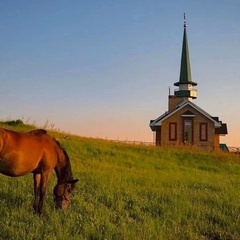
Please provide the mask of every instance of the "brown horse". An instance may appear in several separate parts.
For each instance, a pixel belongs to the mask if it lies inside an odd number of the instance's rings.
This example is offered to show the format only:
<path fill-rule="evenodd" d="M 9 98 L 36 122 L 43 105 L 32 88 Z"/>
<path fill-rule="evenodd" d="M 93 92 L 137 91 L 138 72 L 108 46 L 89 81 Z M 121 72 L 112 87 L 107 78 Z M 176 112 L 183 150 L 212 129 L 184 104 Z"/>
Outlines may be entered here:
<path fill-rule="evenodd" d="M 18 177 L 29 173 L 33 173 L 35 198 L 33 206 L 34 210 L 37 214 L 42 215 L 43 204 L 46 193 L 46 187 L 51 175 L 53 168 L 57 176 L 57 184 L 54 188 L 55 203 L 56 208 L 63 209 L 68 208 L 70 201 L 70 196 L 78 179 L 73 179 L 71 167 L 67 152 L 62 148 L 59 142 L 49 136 L 45 130 L 41 129 L 35 130 L 25 133 L 21 133 L 0 128 L 0 173 L 13 177 Z"/>

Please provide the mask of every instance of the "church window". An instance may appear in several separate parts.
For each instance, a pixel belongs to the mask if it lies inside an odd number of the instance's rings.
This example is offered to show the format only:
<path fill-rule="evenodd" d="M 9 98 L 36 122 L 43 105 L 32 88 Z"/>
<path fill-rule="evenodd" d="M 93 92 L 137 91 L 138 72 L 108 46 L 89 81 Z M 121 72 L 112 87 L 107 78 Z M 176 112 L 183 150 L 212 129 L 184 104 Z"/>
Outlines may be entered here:
<path fill-rule="evenodd" d="M 207 141 L 208 139 L 208 127 L 207 123 L 200 123 L 200 141 Z"/>
<path fill-rule="evenodd" d="M 170 122 L 169 125 L 169 141 L 176 141 L 177 139 L 177 123 L 175 122 Z"/>
<path fill-rule="evenodd" d="M 191 119 L 184 118 L 183 121 L 183 142 L 186 143 L 192 143 L 193 141 L 193 120 Z"/>

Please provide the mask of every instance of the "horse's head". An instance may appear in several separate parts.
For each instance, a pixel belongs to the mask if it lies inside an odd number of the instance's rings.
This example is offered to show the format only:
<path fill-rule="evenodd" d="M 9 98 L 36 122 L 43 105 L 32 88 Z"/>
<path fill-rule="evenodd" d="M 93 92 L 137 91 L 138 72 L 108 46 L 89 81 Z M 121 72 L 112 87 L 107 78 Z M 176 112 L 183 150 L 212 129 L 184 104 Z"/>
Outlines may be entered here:
<path fill-rule="evenodd" d="M 70 203 L 70 197 L 75 187 L 75 183 L 79 181 L 78 179 L 74 179 L 76 180 L 71 180 L 66 183 L 62 184 L 57 184 L 54 188 L 55 205 L 57 209 L 67 209 Z"/>

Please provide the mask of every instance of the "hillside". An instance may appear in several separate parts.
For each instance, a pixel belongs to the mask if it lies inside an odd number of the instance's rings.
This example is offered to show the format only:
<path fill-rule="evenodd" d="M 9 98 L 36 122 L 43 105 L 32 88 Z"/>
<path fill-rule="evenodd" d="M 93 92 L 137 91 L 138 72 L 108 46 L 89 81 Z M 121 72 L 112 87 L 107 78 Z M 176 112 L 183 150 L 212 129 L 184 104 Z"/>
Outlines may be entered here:
<path fill-rule="evenodd" d="M 58 240 L 75 239 L 194 239 L 240 239 L 240 205 L 239 201 L 240 189 L 240 158 L 237 154 L 204 152 L 188 149 L 171 149 L 114 143 L 102 140 L 84 138 L 71 135 L 64 141 L 64 133 L 49 131 L 50 135 L 60 140 L 70 157 L 75 178 L 80 179 L 75 194 L 72 198 L 71 207 L 65 211 L 55 211 L 52 192 L 56 179 L 54 172 L 49 183 L 47 197 L 44 209 L 45 214 L 42 219 L 32 213 L 33 189 L 33 183 L 31 174 L 20 178 L 11 178 L 0 174 L 0 200 L 1 208 L 0 239 L 54 239 Z M 36 128 L 19 123 L 15 124 L 0 123 L 0 127 L 21 131 L 26 131 Z"/>

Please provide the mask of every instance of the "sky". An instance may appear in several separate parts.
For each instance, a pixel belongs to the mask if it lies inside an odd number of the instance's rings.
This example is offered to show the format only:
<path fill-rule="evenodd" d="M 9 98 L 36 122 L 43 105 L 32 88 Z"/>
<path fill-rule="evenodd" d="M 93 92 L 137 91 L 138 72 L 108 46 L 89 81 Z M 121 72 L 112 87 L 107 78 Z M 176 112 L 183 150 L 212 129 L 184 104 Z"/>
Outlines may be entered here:
<path fill-rule="evenodd" d="M 221 142 L 226 143 L 230 146 L 240 146 L 240 13 L 240 0 L 180 0 L 100 0 L 0 0 L 0 120 L 12 120 L 19 119 L 39 127 L 48 125 L 67 133 L 88 137 L 119 140 L 153 142 L 153 134 L 148 123 L 167 111 L 169 86 L 172 94 L 175 88 L 173 84 L 179 80 L 183 27 L 183 15 L 186 13 L 192 80 L 197 83 L 198 98 L 193 102 L 213 116 L 217 116 L 228 125 L 228 135 L 221 138 Z"/>

